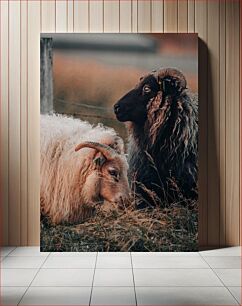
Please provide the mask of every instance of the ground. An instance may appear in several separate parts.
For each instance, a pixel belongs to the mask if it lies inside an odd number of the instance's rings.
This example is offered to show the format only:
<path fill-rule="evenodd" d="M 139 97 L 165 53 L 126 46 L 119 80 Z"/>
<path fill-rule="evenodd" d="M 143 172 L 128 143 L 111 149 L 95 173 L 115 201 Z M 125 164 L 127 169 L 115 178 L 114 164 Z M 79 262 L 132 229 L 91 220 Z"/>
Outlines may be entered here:
<path fill-rule="evenodd" d="M 80 224 L 70 225 L 52 225 L 47 217 L 41 216 L 41 251 L 75 251 L 84 252 L 99 251 L 103 252 L 110 251 L 132 251 L 137 252 L 141 251 L 145 252 L 172 251 L 196 251 L 198 248 L 198 205 L 196 201 L 186 206 L 177 203 L 169 206 L 169 208 L 135 209 L 132 205 L 125 208 L 117 208 L 107 211 L 100 209 L 96 213 L 92 218 Z"/>

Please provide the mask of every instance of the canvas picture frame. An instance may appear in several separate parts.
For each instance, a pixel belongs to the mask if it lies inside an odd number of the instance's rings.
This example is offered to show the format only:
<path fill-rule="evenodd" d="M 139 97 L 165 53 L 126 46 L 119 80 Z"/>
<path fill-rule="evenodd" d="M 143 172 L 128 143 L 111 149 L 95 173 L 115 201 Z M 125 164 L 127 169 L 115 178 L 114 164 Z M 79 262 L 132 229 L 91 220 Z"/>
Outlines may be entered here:
<path fill-rule="evenodd" d="M 182 251 L 193 251 L 198 249 L 198 109 L 198 52 L 197 47 L 198 39 L 196 34 L 167 34 L 41 34 L 41 106 L 41 181 L 40 192 L 41 214 L 41 250 L 46 251 Z"/>

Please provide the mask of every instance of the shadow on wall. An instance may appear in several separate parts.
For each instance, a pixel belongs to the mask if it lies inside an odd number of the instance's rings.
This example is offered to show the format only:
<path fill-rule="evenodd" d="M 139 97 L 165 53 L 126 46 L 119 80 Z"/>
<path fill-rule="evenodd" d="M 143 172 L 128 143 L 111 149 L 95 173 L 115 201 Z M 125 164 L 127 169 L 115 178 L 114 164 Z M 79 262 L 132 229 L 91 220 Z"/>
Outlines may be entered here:
<path fill-rule="evenodd" d="M 212 56 L 208 49 L 207 45 L 199 38 L 198 44 L 199 64 L 198 70 L 199 76 L 198 97 L 199 95 L 199 177 L 198 181 L 199 187 L 199 245 L 202 246 L 207 245 L 220 246 L 218 241 L 220 216 L 219 189 L 220 174 L 219 171 L 219 144 L 215 119 L 219 114 L 215 102 L 216 87 L 214 87 L 213 80 L 215 76 L 212 76 L 211 64 Z M 213 230 L 209 230 L 209 238 L 208 235 L 208 224 L 213 224 Z M 209 218 L 212 218 L 212 222 L 209 222 Z"/>

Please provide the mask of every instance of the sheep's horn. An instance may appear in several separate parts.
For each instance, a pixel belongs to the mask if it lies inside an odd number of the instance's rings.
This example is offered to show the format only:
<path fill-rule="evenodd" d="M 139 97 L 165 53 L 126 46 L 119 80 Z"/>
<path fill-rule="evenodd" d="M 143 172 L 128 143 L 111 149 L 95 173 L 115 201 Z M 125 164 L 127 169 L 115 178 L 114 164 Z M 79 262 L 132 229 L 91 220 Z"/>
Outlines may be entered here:
<path fill-rule="evenodd" d="M 181 89 L 185 89 L 187 85 L 187 82 L 185 77 L 183 73 L 175 68 L 164 68 L 159 70 L 154 73 L 156 76 L 158 80 L 158 81 L 163 79 L 166 77 L 171 77 L 176 79 L 177 80 L 177 84 Z"/>
<path fill-rule="evenodd" d="M 117 152 L 109 146 L 107 145 L 95 142 L 91 142 L 87 141 L 87 142 L 80 143 L 80 144 L 76 146 L 75 151 L 79 151 L 81 149 L 86 147 L 95 149 L 102 153 L 107 160 L 110 160 L 114 158 L 117 154 Z"/>

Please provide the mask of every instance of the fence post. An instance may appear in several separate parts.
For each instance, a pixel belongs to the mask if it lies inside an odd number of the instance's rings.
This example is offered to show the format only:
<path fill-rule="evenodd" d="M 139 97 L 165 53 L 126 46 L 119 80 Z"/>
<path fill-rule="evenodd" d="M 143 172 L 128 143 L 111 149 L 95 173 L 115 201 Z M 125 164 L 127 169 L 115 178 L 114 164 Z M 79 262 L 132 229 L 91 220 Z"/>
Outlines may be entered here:
<path fill-rule="evenodd" d="M 53 75 L 52 71 L 53 61 L 52 40 L 52 38 L 42 37 L 40 40 L 40 83 L 41 81 L 40 88 L 40 110 L 41 114 L 52 113 L 53 113 Z"/>

